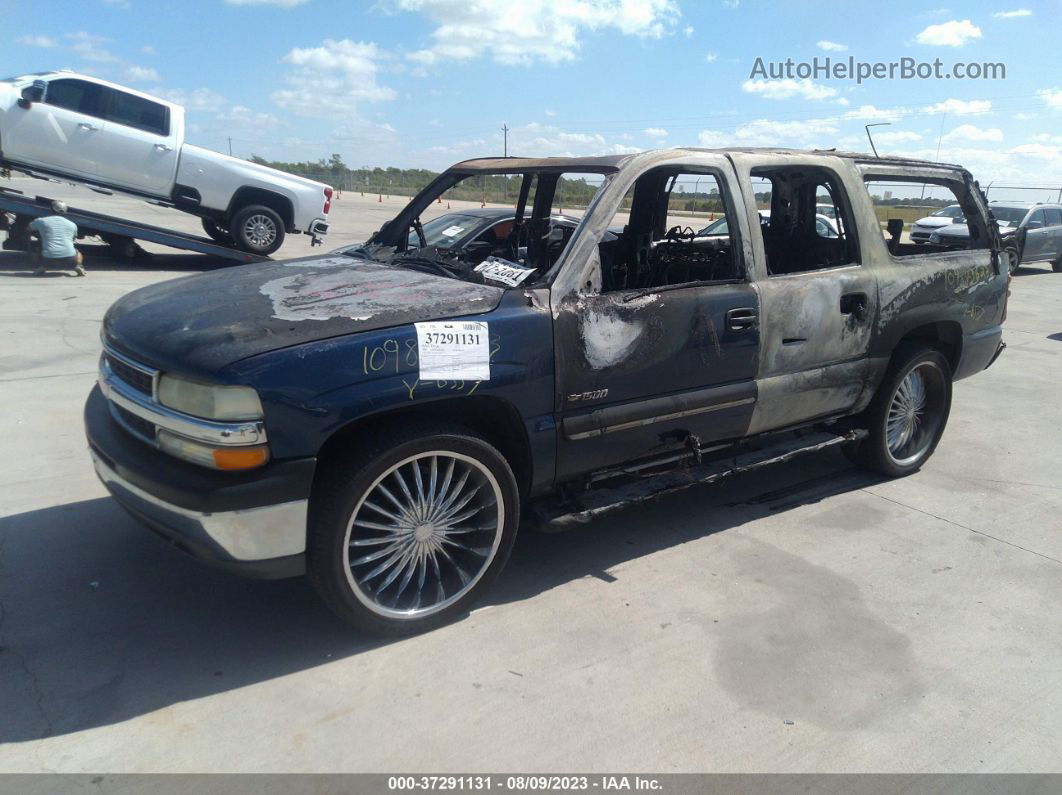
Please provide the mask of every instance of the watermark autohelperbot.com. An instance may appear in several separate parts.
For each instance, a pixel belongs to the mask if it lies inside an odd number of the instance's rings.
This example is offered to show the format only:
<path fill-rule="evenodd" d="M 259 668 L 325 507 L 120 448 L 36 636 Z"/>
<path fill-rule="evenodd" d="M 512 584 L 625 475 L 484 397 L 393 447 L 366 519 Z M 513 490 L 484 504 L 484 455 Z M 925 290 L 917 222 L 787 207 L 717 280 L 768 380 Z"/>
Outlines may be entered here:
<path fill-rule="evenodd" d="M 926 80 L 930 79 L 987 80 L 1006 80 L 1006 64 L 1001 62 L 960 62 L 946 63 L 939 58 L 924 62 L 911 57 L 903 57 L 893 61 L 861 61 L 850 55 L 846 58 L 816 57 L 809 61 L 796 61 L 791 58 L 779 61 L 766 60 L 757 56 L 749 76 L 749 80 L 853 80 L 858 84 L 871 80 Z"/>

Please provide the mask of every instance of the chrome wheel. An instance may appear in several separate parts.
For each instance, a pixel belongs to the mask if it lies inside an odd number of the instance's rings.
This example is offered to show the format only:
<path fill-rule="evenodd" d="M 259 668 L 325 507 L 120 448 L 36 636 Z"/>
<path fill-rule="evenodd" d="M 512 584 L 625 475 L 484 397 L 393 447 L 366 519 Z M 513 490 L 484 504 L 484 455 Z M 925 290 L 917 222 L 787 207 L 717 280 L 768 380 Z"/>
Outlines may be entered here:
<path fill-rule="evenodd" d="M 928 451 L 934 440 L 942 419 L 943 409 L 943 374 L 933 362 L 923 362 L 910 370 L 900 382 L 890 402 L 886 418 L 885 436 L 889 456 L 898 465 L 902 466 L 914 463 Z"/>
<path fill-rule="evenodd" d="M 360 602 L 376 614 L 390 618 L 421 618 L 443 610 L 469 592 L 483 576 L 496 555 L 505 523 L 504 500 L 500 484 L 484 464 L 472 457 L 449 451 L 430 451 L 414 455 L 390 467 L 371 484 L 357 504 L 347 525 L 344 547 L 346 551 L 345 570 L 349 585 Z"/>
<path fill-rule="evenodd" d="M 277 239 L 277 228 L 274 220 L 264 214 L 255 214 L 248 217 L 243 226 L 243 234 L 246 241 L 251 245 L 257 248 L 265 248 L 269 246 Z"/>

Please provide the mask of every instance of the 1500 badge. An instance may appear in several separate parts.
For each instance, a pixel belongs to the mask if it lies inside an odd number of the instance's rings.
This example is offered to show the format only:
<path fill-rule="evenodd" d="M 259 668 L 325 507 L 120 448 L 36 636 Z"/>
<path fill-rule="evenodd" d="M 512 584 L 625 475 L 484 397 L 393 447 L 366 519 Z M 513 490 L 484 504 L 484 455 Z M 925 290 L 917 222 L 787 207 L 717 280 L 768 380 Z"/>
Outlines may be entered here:
<path fill-rule="evenodd" d="M 566 399 L 570 402 L 578 402 L 592 400 L 596 400 L 604 398 L 608 395 L 608 389 L 600 389 L 602 390 L 597 390 L 574 394 L 569 395 Z"/>

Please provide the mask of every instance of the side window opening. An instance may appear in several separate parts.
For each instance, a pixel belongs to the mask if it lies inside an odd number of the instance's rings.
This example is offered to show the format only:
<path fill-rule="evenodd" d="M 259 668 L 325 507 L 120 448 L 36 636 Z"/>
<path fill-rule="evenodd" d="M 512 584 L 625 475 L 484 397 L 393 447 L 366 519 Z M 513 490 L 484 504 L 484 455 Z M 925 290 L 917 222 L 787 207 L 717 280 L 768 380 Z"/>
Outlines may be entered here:
<path fill-rule="evenodd" d="M 760 229 L 766 254 L 768 275 L 774 276 L 815 271 L 859 263 L 859 252 L 850 215 L 850 209 L 838 178 L 827 169 L 801 166 L 787 166 L 778 168 L 761 168 L 752 170 L 752 184 L 761 217 Z"/>
<path fill-rule="evenodd" d="M 599 245 L 603 292 L 631 289 L 649 289 L 692 284 L 740 281 L 745 277 L 733 216 L 717 173 L 711 170 L 697 171 L 673 167 L 660 167 L 642 174 L 625 196 Z"/>
<path fill-rule="evenodd" d="M 930 179 L 884 174 L 866 174 L 864 180 L 890 253 L 898 258 L 939 254 L 954 250 L 986 248 L 991 244 L 980 209 L 965 185 L 957 180 Z"/>

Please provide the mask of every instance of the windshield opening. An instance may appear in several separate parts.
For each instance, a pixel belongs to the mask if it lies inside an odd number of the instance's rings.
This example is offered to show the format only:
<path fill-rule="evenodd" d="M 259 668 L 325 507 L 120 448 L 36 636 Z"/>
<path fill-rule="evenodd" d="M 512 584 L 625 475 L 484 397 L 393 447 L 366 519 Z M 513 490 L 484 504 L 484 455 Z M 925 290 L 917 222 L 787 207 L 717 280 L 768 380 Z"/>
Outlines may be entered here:
<path fill-rule="evenodd" d="M 363 245 L 347 253 L 398 267 L 412 268 L 442 276 L 505 287 L 525 287 L 543 283 L 575 234 L 588 207 L 608 179 L 605 173 L 568 172 L 536 168 L 525 172 L 495 173 L 445 173 L 409 203 L 405 209 Z"/>

